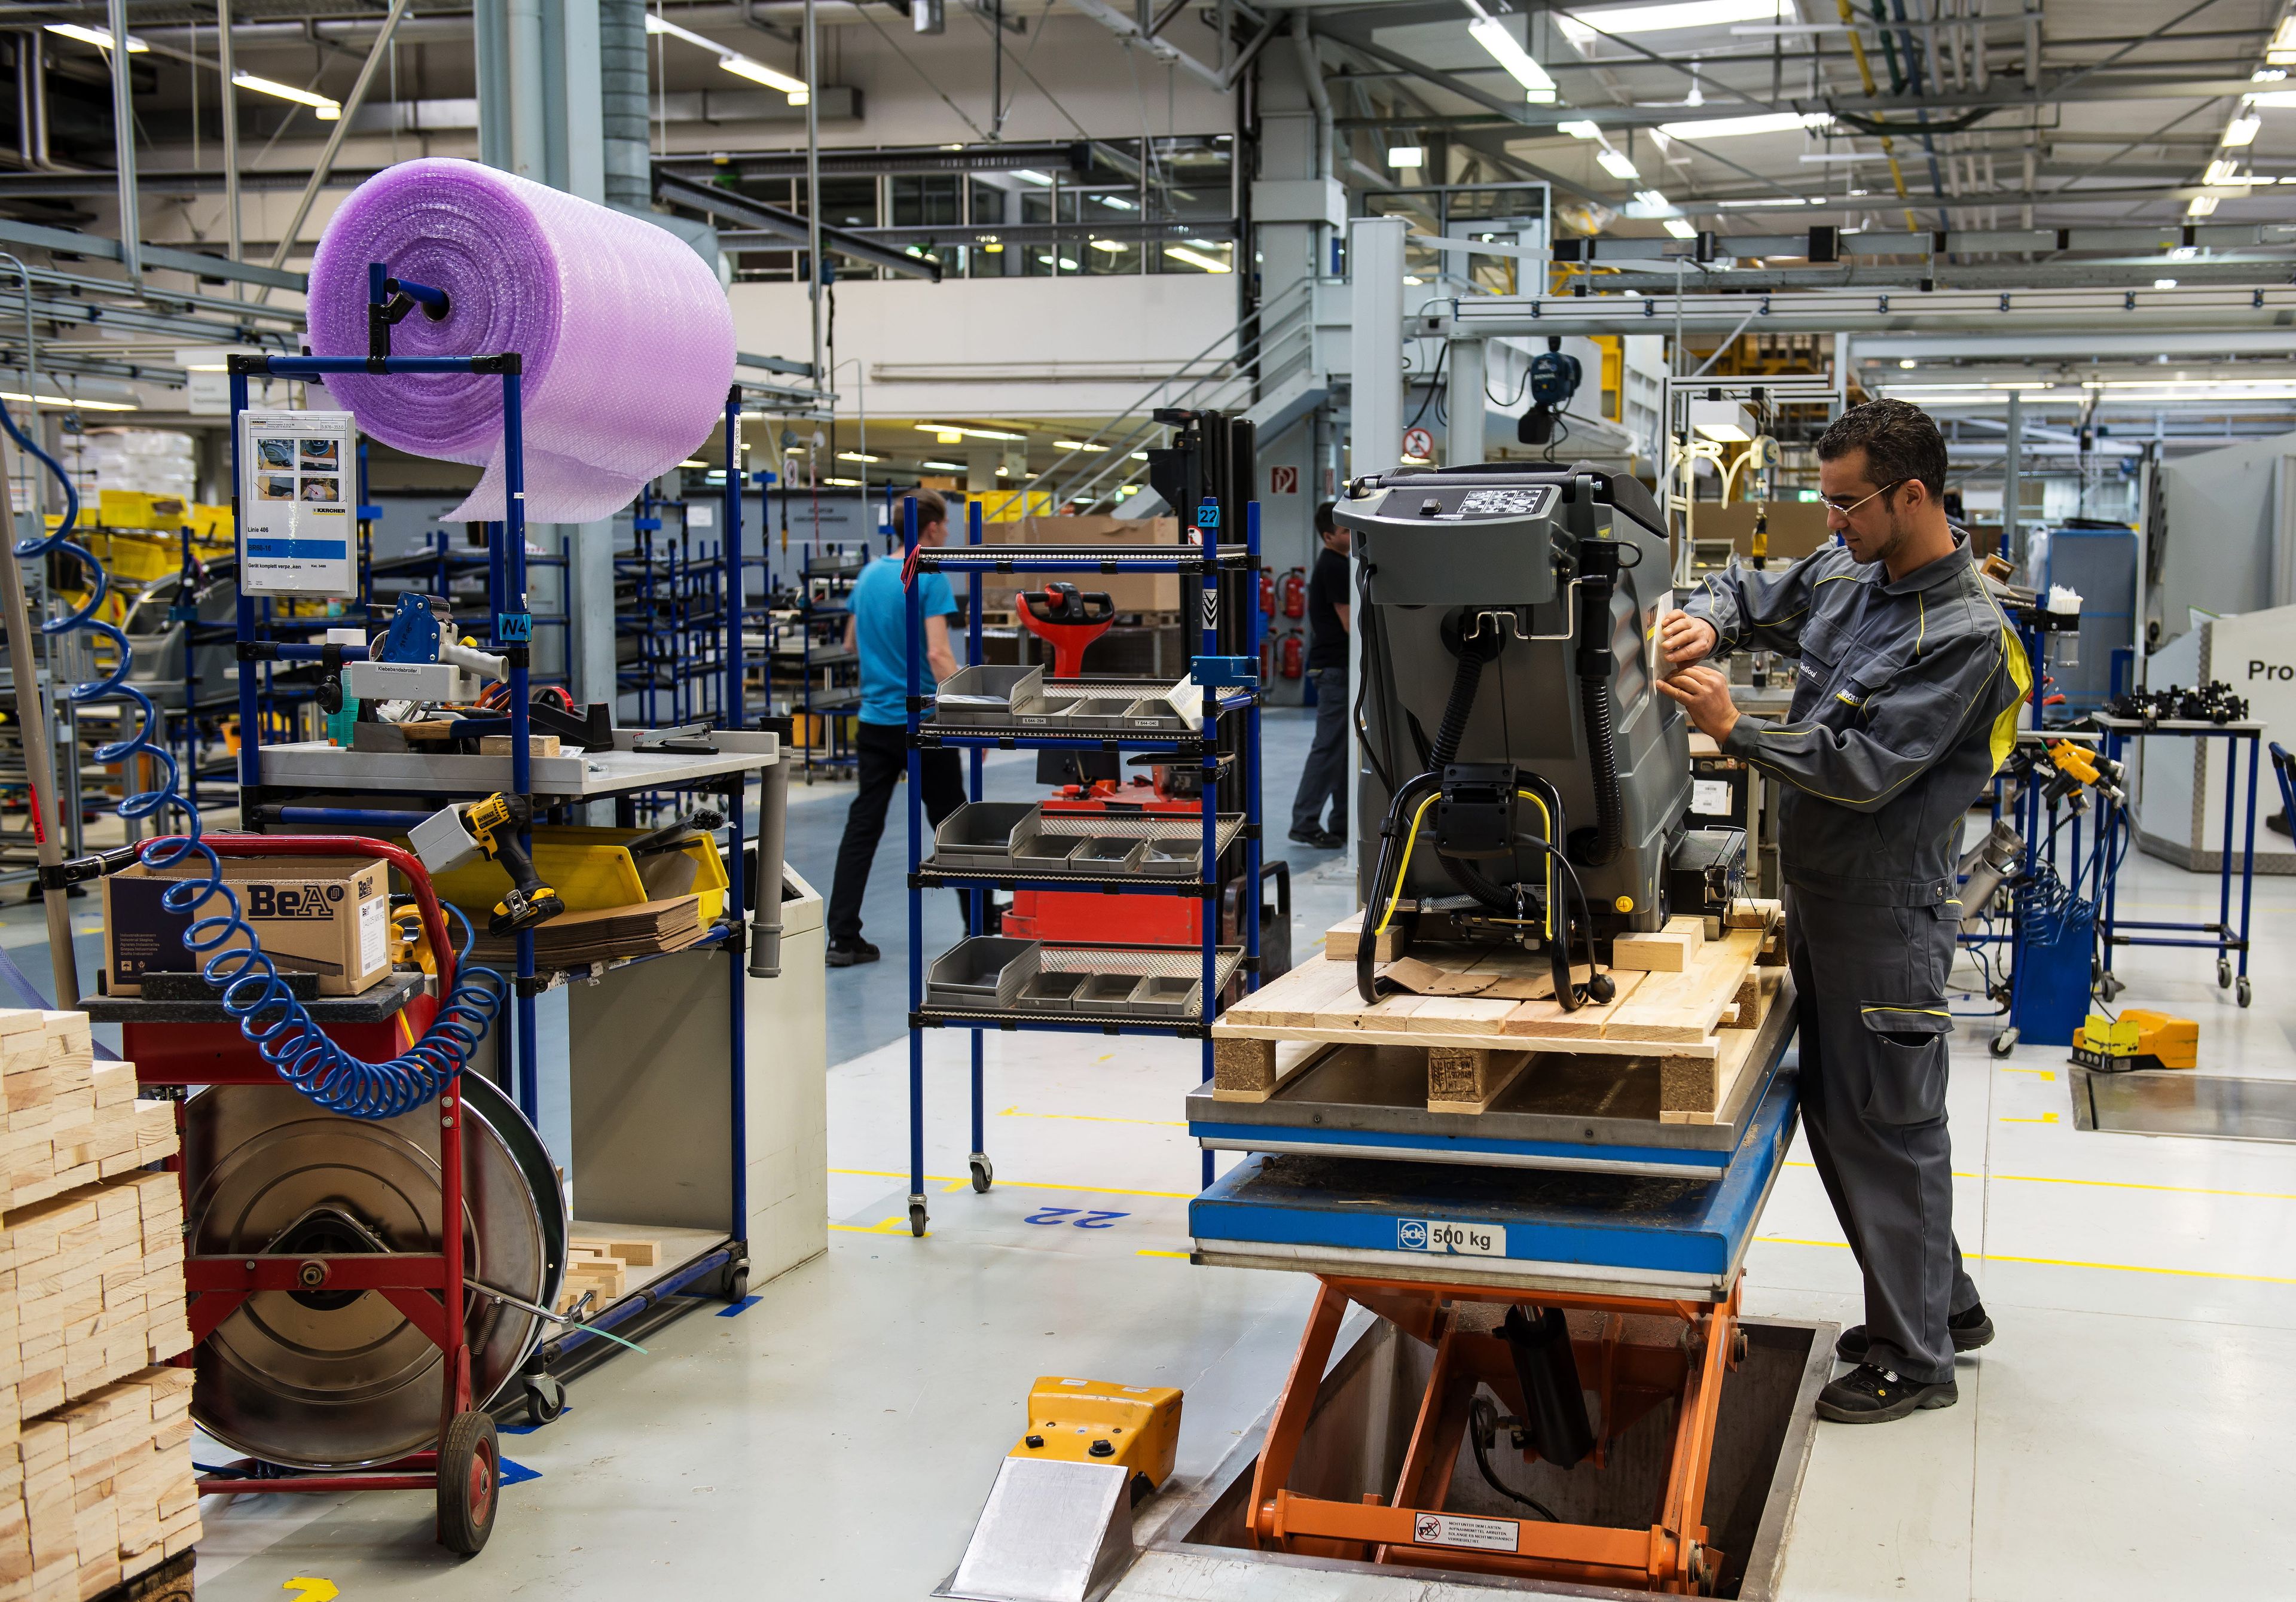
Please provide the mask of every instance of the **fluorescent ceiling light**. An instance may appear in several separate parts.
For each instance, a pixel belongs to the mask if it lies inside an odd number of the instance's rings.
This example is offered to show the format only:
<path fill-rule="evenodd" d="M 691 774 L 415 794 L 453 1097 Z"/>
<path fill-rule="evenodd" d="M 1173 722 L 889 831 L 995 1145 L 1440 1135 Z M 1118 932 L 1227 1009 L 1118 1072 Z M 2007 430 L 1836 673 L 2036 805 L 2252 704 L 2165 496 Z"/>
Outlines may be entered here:
<path fill-rule="evenodd" d="M 1062 270 L 1074 272 L 1078 270 L 1079 264 L 1077 260 L 1063 257 L 1059 259 L 1058 265 Z"/>
<path fill-rule="evenodd" d="M 1697 231 L 1693 225 L 1678 218 L 1670 218 L 1663 220 L 1664 230 L 1673 237 L 1679 240 L 1690 240 L 1696 237 Z"/>
<path fill-rule="evenodd" d="M 1717 138 L 1795 131 L 1823 127 L 1833 122 L 1830 113 L 1767 113 L 1744 117 L 1700 121 L 1680 121 L 1660 125 L 1658 131 L 1669 137 L 1694 142 Z"/>
<path fill-rule="evenodd" d="M 1390 146 L 1386 159 L 1390 168 L 1401 169 L 1414 169 L 1423 167 L 1424 160 L 1424 147 L 1415 145 Z"/>
<path fill-rule="evenodd" d="M 1228 273 L 1231 269 L 1229 265 L 1216 259 L 1184 246 L 1168 245 L 1164 247 L 1164 254 L 1210 273 Z"/>
<path fill-rule="evenodd" d="M 2218 207 L 2218 196 L 2204 193 L 2194 197 L 2189 201 L 2186 214 L 2188 218 L 2197 218 L 2210 216 Z"/>
<path fill-rule="evenodd" d="M 2153 281 L 2152 287 L 2156 290 L 2171 290 L 2178 286 L 2178 281 L 2174 278 L 2158 278 Z"/>
<path fill-rule="evenodd" d="M 340 103 L 331 98 L 242 71 L 236 71 L 232 80 L 235 86 L 269 94 L 313 108 L 318 120 L 335 120 L 340 117 Z"/>
<path fill-rule="evenodd" d="M 2296 63 L 2296 16 L 2283 17 L 2267 47 L 2266 61 L 2272 65 L 2285 66 Z"/>
<path fill-rule="evenodd" d="M 839 477 L 824 477 L 821 481 L 824 485 L 831 487 L 865 487 L 865 480 Z"/>
<path fill-rule="evenodd" d="M 2275 90 L 2249 95 L 2246 100 L 2251 107 L 2284 109 L 2296 106 L 2296 91 L 2285 90 Z"/>
<path fill-rule="evenodd" d="M 1911 370 L 1917 366 L 1916 359 L 1910 357 L 1899 359 L 1898 366 L 1901 370 Z"/>
<path fill-rule="evenodd" d="M 2284 80 L 2288 76 L 2285 68 L 2260 68 L 2251 73 L 2250 82 L 2276 82 Z"/>
<path fill-rule="evenodd" d="M 109 51 L 112 45 L 112 36 L 108 29 L 97 29 L 77 24 L 51 22 L 45 25 L 47 31 Z M 131 34 L 127 37 L 127 51 L 132 54 L 148 52 L 150 46 L 144 39 Z"/>
<path fill-rule="evenodd" d="M 1674 3 L 1626 6 L 1555 15 L 1556 23 L 1581 53 L 1598 37 L 1596 30 L 1618 36 L 1758 21 L 1775 21 L 1784 8 L 1785 0 L 1677 0 Z"/>
<path fill-rule="evenodd" d="M 2219 157 L 2210 163 L 2203 175 L 2202 184 L 2212 185 L 2226 185 L 2235 181 L 2238 167 L 2237 160 Z"/>
<path fill-rule="evenodd" d="M 1597 153 L 1596 163 L 1611 177 L 1628 181 L 1639 181 L 1640 174 L 1634 162 L 1622 152 L 1611 149 L 1605 149 Z"/>
<path fill-rule="evenodd" d="M 917 431 L 933 433 L 943 438 L 943 442 L 953 443 L 966 436 L 1005 441 L 1026 441 L 1028 435 L 1021 433 L 969 426 L 934 423 L 921 423 L 914 426 Z"/>
<path fill-rule="evenodd" d="M 1089 242 L 1092 247 L 1105 251 L 1113 252 L 1119 251 L 1127 247 L 1120 242 L 1110 240 L 1095 239 Z"/>
<path fill-rule="evenodd" d="M 1527 103 L 1554 104 L 1557 98 L 1556 85 L 1546 70 L 1531 57 L 1505 25 L 1483 12 L 1476 0 L 1466 0 L 1477 15 L 1468 27 L 1471 36 L 1524 89 Z"/>
<path fill-rule="evenodd" d="M 29 394 L 15 392 L 0 392 L 0 400 L 96 411 L 132 411 L 141 408 L 137 403 L 111 401 L 44 394 Z"/>
<path fill-rule="evenodd" d="M 1094 197 L 1103 205 L 1124 211 L 1133 211 L 1138 209 L 1135 202 L 1119 196 L 1104 194 Z"/>
<path fill-rule="evenodd" d="M 1013 176 L 1023 180 L 1041 185 L 1049 186 L 1054 181 L 1048 175 L 1031 169 L 1015 169 Z"/>
<path fill-rule="evenodd" d="M 1600 127 L 1597 123 L 1588 120 L 1577 120 L 1557 124 L 1557 131 L 1577 139 L 1594 140 L 1602 137 Z"/>
<path fill-rule="evenodd" d="M 1727 443 L 1743 443 L 1754 438 L 1754 420 L 1749 409 L 1741 403 L 1726 400 L 1693 400 L 1689 406 L 1688 422 L 1693 432 L 1708 440 Z"/>
<path fill-rule="evenodd" d="M 1059 448 L 1103 454 L 1110 448 L 1107 445 L 1070 440 L 1055 440 L 1053 443 L 1055 448 Z"/>
<path fill-rule="evenodd" d="M 882 459 L 879 455 L 852 451 L 839 452 L 839 460 L 873 464 Z"/>
<path fill-rule="evenodd" d="M 2194 259 L 2198 254 L 2198 248 L 2194 246 L 2178 246 L 2168 251 L 2168 259 L 2173 260 L 2185 260 Z"/>
<path fill-rule="evenodd" d="M 947 471 L 966 471 L 966 464 L 927 459 L 921 462 L 921 465 L 927 468 Z"/>
<path fill-rule="evenodd" d="M 1801 207 L 1823 202 L 1797 197 L 1780 196 L 1765 199 L 1746 199 L 1718 201 L 1712 203 L 1718 209 L 1758 209 L 1789 207 Z"/>
<path fill-rule="evenodd" d="M 810 94 L 805 81 L 771 68 L 703 36 L 649 12 L 644 18 L 648 34 L 669 36 L 717 54 L 721 70 L 783 92 L 793 107 L 807 104 Z"/>
<path fill-rule="evenodd" d="M 2227 123 L 2220 143 L 2226 147 L 2245 147 L 2252 143 L 2260 130 L 2261 119 L 2251 113 L 2244 113 Z"/>

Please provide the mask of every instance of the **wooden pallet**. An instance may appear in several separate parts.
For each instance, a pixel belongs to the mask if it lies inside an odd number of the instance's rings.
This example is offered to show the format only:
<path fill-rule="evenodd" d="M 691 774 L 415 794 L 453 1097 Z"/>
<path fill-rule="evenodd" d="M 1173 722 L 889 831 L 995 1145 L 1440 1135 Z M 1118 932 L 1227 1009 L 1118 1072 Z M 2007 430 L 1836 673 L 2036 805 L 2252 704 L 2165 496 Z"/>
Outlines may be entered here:
<path fill-rule="evenodd" d="M 1751 903 L 1714 940 L 1675 938 L 1683 965 L 1672 972 L 1611 970 L 1616 990 L 1611 1001 L 1568 1010 L 1554 998 L 1546 957 L 1510 949 L 1428 949 L 1382 967 L 1393 975 L 1407 962 L 1421 990 L 1484 986 L 1501 994 L 1399 993 L 1366 1006 L 1357 990 L 1355 955 L 1362 924 L 1358 914 L 1326 933 L 1325 961 L 1305 964 L 1245 997 L 1214 1024 L 1215 1099 L 1263 1102 L 1334 1044 L 1414 1047 L 1427 1052 L 1431 1111 L 1475 1113 L 1485 1109 L 1548 1053 L 1658 1061 L 1661 1076 L 1661 1120 L 1712 1122 L 1750 1062 L 1760 1026 L 1784 990 L 1782 941 L 1774 904 Z"/>

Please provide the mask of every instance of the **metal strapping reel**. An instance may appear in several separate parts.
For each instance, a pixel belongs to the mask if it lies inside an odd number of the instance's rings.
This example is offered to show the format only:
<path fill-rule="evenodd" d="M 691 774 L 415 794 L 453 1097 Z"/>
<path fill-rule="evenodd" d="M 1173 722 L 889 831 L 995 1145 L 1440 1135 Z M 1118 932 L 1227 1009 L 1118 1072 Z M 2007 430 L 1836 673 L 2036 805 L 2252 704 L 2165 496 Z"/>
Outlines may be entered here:
<path fill-rule="evenodd" d="M 184 1145 L 189 1254 L 232 1256 L 290 1255 L 308 1258 L 298 1290 L 256 1292 L 195 1349 L 194 1421 L 217 1441 L 263 1461 L 305 1469 L 352 1469 L 390 1461 L 434 1444 L 439 1426 L 439 1348 L 382 1293 L 329 1287 L 322 1259 L 376 1252 L 438 1252 L 440 1244 L 437 1106 L 430 1103 L 391 1121 L 361 1121 L 325 1113 L 287 1086 L 210 1086 L 187 1101 Z M 464 1247 L 467 1281 L 543 1307 L 554 1306 L 563 1278 L 570 1222 L 554 1166 L 541 1138 L 499 1089 L 473 1072 L 460 1079 L 464 1115 Z M 542 1332 L 542 1319 L 479 1292 L 466 1302 L 473 1398 L 481 1409 L 513 1378 Z"/>

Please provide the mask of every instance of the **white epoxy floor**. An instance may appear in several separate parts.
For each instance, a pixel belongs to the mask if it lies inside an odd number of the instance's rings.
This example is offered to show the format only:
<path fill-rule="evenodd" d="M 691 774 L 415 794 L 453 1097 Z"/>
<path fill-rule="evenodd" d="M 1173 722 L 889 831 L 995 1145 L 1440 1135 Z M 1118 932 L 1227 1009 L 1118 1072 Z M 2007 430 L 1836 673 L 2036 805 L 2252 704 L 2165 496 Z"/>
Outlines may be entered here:
<path fill-rule="evenodd" d="M 1306 1312 L 1308 1284 L 1287 1275 L 1193 1268 L 1180 1255 L 1199 1167 L 1178 1121 L 1199 1055 L 1177 1044 L 1055 1036 L 988 1036 L 993 1193 L 975 1196 L 964 1179 L 964 1036 L 929 1037 L 934 1232 L 921 1242 L 906 1233 L 906 1045 L 898 1039 L 832 1069 L 829 1253 L 767 1286 L 741 1317 L 690 1316 L 576 1385 L 571 1412 L 546 1430 L 504 1437 L 509 1456 L 539 1477 L 511 1486 L 488 1552 L 459 1565 L 431 1544 L 427 1497 L 209 1501 L 199 1586 L 215 1602 L 277 1598 L 295 1577 L 325 1578 L 347 1598 L 625 1597 L 642 1585 L 754 1598 L 921 1598 L 950 1571 L 1037 1373 L 1073 1372 L 1188 1389 L 1182 1474 L 1204 1473 L 1275 1394 Z M 1975 1602 L 2295 1595 L 2284 1543 L 2296 1473 L 2276 1450 L 2296 1414 L 2296 1146 L 2078 1133 L 2059 1050 L 2030 1047 L 1997 1062 L 1973 1023 L 1956 1039 L 1952 1099 L 1958 1233 L 2001 1334 L 1982 1357 L 1962 1362 L 1960 1405 L 1882 1427 L 1820 1425 L 1790 1544 L 1784 1595 L 1800 1602 L 1886 1597 Z M 2296 883 L 2265 879 L 2257 887 L 2257 1005 L 2241 1013 L 2199 952 L 2156 952 L 2127 958 L 2128 1003 L 2160 1005 L 2202 1020 L 2203 1072 L 2296 1079 L 2296 997 L 2284 982 L 2296 946 Z M 1751 1311 L 1857 1322 L 1856 1272 L 1802 1153 L 1773 1198 L 1747 1269 Z M 2137 858 L 2124 876 L 2124 903 L 2214 913 L 2214 883 Z M 1308 961 L 1345 886 L 1305 871 L 1297 949 Z"/>

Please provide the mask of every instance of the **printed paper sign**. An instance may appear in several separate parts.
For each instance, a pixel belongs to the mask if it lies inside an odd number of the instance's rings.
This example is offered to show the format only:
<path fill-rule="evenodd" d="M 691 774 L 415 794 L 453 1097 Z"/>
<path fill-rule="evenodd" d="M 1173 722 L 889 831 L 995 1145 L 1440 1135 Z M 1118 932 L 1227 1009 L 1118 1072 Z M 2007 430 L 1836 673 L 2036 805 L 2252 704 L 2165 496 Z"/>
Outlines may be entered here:
<path fill-rule="evenodd" d="M 242 590 L 249 594 L 345 597 L 357 596 L 357 431 L 349 412 L 250 411 L 242 414 L 239 446 L 239 513 Z"/>
<path fill-rule="evenodd" d="M 1457 1223 L 1445 1220 L 1398 1220 L 1397 1249 L 1433 1253 L 1504 1257 L 1506 1253 L 1505 1231 L 1503 1226 Z"/>
<path fill-rule="evenodd" d="M 1513 1520 L 1420 1513 L 1414 1515 L 1413 1538 L 1415 1544 L 1436 1545 L 1511 1553 L 1520 1550 L 1520 1524 Z"/>
<path fill-rule="evenodd" d="M 1708 816 L 1726 817 L 1732 813 L 1734 796 L 1728 781 L 1718 779 L 1694 779 L 1690 809 L 1693 813 Z"/>

